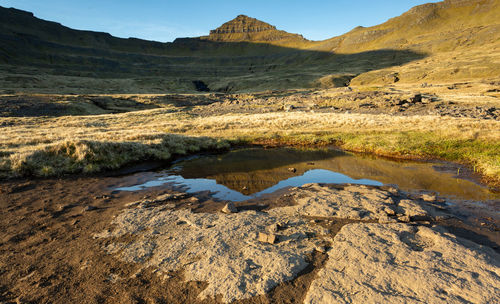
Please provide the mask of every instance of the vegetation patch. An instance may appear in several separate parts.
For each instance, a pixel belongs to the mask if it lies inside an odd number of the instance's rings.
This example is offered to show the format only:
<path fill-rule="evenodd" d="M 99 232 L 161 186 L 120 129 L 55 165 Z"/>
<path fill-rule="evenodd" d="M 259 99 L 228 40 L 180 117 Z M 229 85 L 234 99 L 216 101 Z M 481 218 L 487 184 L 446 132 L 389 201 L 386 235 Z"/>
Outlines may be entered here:
<path fill-rule="evenodd" d="M 335 133 L 293 134 L 285 136 L 257 137 L 240 138 L 242 142 L 269 145 L 292 145 L 305 146 L 314 145 L 319 146 L 336 145 L 348 151 L 372 153 L 383 156 L 406 159 L 439 159 L 456 162 L 469 166 L 476 173 L 482 174 L 493 185 L 500 185 L 500 143 L 492 140 L 464 139 L 457 139 L 443 136 L 430 132 L 412 132 L 395 132 Z"/>
<path fill-rule="evenodd" d="M 194 115 L 193 109 L 175 112 L 168 109 L 153 109 L 126 113 L 86 116 L 0 118 L 0 123 L 6 126 L 0 136 L 3 153 L 0 157 L 0 174 L 4 177 L 37 175 L 42 176 L 59 175 L 65 173 L 89 173 L 115 169 L 131 163 L 150 159 L 167 160 L 173 155 L 184 155 L 206 150 L 216 150 L 228 148 L 230 144 L 295 145 L 308 146 L 337 145 L 346 150 L 374 153 L 380 155 L 402 158 L 431 158 L 447 160 L 466 164 L 489 179 L 491 184 L 500 185 L 500 121 L 492 120 L 431 115 L 400 116 L 384 114 L 290 112 L 213 114 L 208 116 Z"/>
<path fill-rule="evenodd" d="M 188 137 L 176 135 L 164 135 L 159 143 L 147 144 L 136 142 L 103 142 L 86 140 L 66 141 L 50 145 L 38 150 L 16 154 L 4 161 L 4 171 L 7 166 L 15 176 L 50 176 L 68 173 L 93 173 L 108 170 L 117 169 L 131 163 L 150 159 L 161 160 L 168 160 L 173 155 L 183 155 L 198 152 L 204 150 L 221 150 L 229 147 L 225 141 L 204 137 Z"/>

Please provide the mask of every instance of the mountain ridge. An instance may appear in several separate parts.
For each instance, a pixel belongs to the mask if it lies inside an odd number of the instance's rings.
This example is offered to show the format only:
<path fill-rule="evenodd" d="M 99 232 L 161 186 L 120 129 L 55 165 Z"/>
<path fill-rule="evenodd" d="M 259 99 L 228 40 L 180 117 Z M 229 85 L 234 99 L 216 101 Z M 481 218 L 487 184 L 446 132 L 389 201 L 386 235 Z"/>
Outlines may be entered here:
<path fill-rule="evenodd" d="M 11 8 L 4 8 L 0 6 L 0 15 L 2 19 L 0 26 L 3 30 L 17 26 L 29 34 L 39 37 L 49 37 L 49 41 L 60 39 L 62 35 L 49 36 L 54 33 L 60 31 L 67 35 L 78 37 L 79 43 L 92 43 L 112 40 L 111 44 L 115 46 L 121 43 L 134 43 L 143 44 L 150 48 L 157 48 L 163 51 L 177 42 L 194 41 L 198 40 L 218 42 L 259 42 L 294 47 L 301 49 L 313 49 L 332 52 L 349 52 L 363 50 L 373 50 L 379 48 L 392 48 L 413 47 L 400 37 L 405 33 L 421 35 L 428 31 L 435 31 L 436 24 L 444 19 L 450 21 L 445 24 L 460 28 L 488 26 L 496 24 L 500 25 L 500 21 L 494 19 L 500 14 L 499 0 L 446 0 L 441 2 L 424 4 L 416 6 L 399 16 L 391 18 L 387 21 L 378 25 L 367 27 L 359 26 L 344 34 L 320 41 L 311 41 L 298 34 L 289 33 L 261 20 L 243 15 L 239 15 L 235 18 L 210 31 L 209 35 L 189 38 L 179 38 L 171 42 L 162 42 L 146 40 L 135 38 L 120 38 L 112 36 L 108 33 L 83 30 L 74 30 L 58 23 L 37 18 L 33 13 Z M 467 11 L 462 15 L 475 17 L 473 18 L 455 18 L 446 10 L 455 10 L 463 8 Z M 20 24 L 19 19 L 25 24 L 30 24 L 35 19 L 37 27 L 28 29 Z M 93 36 L 92 40 L 89 36 Z"/>
<path fill-rule="evenodd" d="M 206 36 L 179 39 L 165 43 L 134 38 L 116 38 L 107 33 L 75 30 L 54 22 L 38 19 L 31 13 L 11 8 L 0 8 L 0 77 L 0 87 L 12 89 L 19 87 L 37 89 L 44 82 L 39 75 L 56 75 L 59 83 L 72 87 L 64 77 L 76 77 L 80 80 L 101 78 L 126 79 L 148 90 L 160 91 L 169 90 L 182 92 L 194 90 L 193 82 L 203 82 L 212 90 L 226 92 L 269 89 L 323 87 L 343 85 L 347 83 L 358 84 L 384 83 L 397 79 L 401 82 L 421 82 L 496 77 L 500 68 L 500 16 L 500 0 L 447 0 L 442 2 L 420 5 L 379 25 L 368 27 L 357 27 L 345 34 L 321 41 L 310 41 L 299 35 L 280 30 L 268 23 L 241 14 L 213 30 Z M 142 81 L 144 77 L 151 77 L 155 81 Z M 15 82 L 22 73 L 23 83 Z"/>

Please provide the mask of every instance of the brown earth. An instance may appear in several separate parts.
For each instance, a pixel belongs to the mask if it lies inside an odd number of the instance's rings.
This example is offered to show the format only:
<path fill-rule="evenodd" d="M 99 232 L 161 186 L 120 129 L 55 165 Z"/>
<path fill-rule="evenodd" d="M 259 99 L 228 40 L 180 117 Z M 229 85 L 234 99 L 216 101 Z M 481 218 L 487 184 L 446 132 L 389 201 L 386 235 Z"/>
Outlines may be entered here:
<path fill-rule="evenodd" d="M 185 303 L 198 303 L 197 295 L 204 289 L 204 282 L 184 282 L 182 273 L 171 273 L 169 278 L 162 278 L 148 270 L 137 273 L 138 266 L 120 261 L 111 255 L 106 254 L 102 247 L 113 240 L 94 239 L 93 235 L 107 229 L 112 219 L 131 202 L 156 197 L 160 194 L 173 193 L 170 201 L 178 208 L 188 208 L 196 212 L 217 212 L 225 203 L 211 200 L 207 193 L 200 193 L 197 198 L 166 188 L 155 188 L 145 191 L 129 193 L 111 191 L 112 187 L 120 184 L 122 178 L 102 176 L 4 182 L 0 184 L 0 273 L 0 302 L 5 303 Z M 300 303 L 316 273 L 326 260 L 327 255 L 317 252 L 308 258 L 312 263 L 292 281 L 281 284 L 266 295 L 241 301 L 241 303 Z M 484 215 L 479 224 L 467 223 L 457 219 L 441 220 L 439 224 L 450 227 L 452 232 L 499 251 L 500 241 L 498 231 L 500 223 L 488 221 L 488 216 Z M 285 190 L 271 196 L 236 204 L 240 210 L 249 209 L 267 210 L 275 207 L 291 205 L 295 202 Z M 312 218 L 317 224 L 328 228 L 333 237 L 345 224 L 357 221 L 336 219 Z M 202 303 L 218 303 L 220 300 L 207 300 Z"/>

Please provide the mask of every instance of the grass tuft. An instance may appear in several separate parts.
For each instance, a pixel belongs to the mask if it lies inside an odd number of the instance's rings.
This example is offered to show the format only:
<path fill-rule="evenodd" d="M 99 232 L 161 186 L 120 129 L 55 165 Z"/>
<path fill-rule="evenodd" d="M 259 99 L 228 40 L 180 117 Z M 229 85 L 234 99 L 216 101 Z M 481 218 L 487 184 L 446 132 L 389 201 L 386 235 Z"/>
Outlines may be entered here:
<path fill-rule="evenodd" d="M 147 144 L 136 142 L 103 142 L 87 140 L 66 141 L 46 146 L 42 149 L 20 154 L 15 154 L 10 157 L 10 168 L 15 175 L 22 176 L 50 176 L 68 173 L 93 173 L 120 168 L 130 163 L 152 159 L 157 160 L 168 160 L 173 155 L 183 155 L 204 150 L 216 150 L 227 149 L 229 144 L 221 140 L 205 137 L 188 137 L 177 135 L 164 135 L 160 143 L 154 144 Z"/>

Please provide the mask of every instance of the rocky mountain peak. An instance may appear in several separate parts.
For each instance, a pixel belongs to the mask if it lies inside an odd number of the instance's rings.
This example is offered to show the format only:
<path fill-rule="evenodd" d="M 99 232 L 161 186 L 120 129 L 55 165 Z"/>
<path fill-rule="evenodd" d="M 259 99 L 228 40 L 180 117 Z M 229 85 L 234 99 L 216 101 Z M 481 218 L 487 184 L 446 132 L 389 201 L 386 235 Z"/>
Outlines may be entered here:
<path fill-rule="evenodd" d="M 251 42 L 273 42 L 280 43 L 280 41 L 306 41 L 301 35 L 293 34 L 279 30 L 274 26 L 254 18 L 249 17 L 245 15 L 238 15 L 237 17 L 223 24 L 214 30 L 210 30 L 210 35 L 199 38 L 206 40 L 225 42 L 240 42 L 244 41 Z"/>
<path fill-rule="evenodd" d="M 210 35 L 217 34 L 221 34 L 244 33 L 251 33 L 267 31 L 272 30 L 276 30 L 276 27 L 269 24 L 261 21 L 257 19 L 249 17 L 245 15 L 239 15 L 232 20 L 225 23 L 216 29 L 210 31 Z"/>

